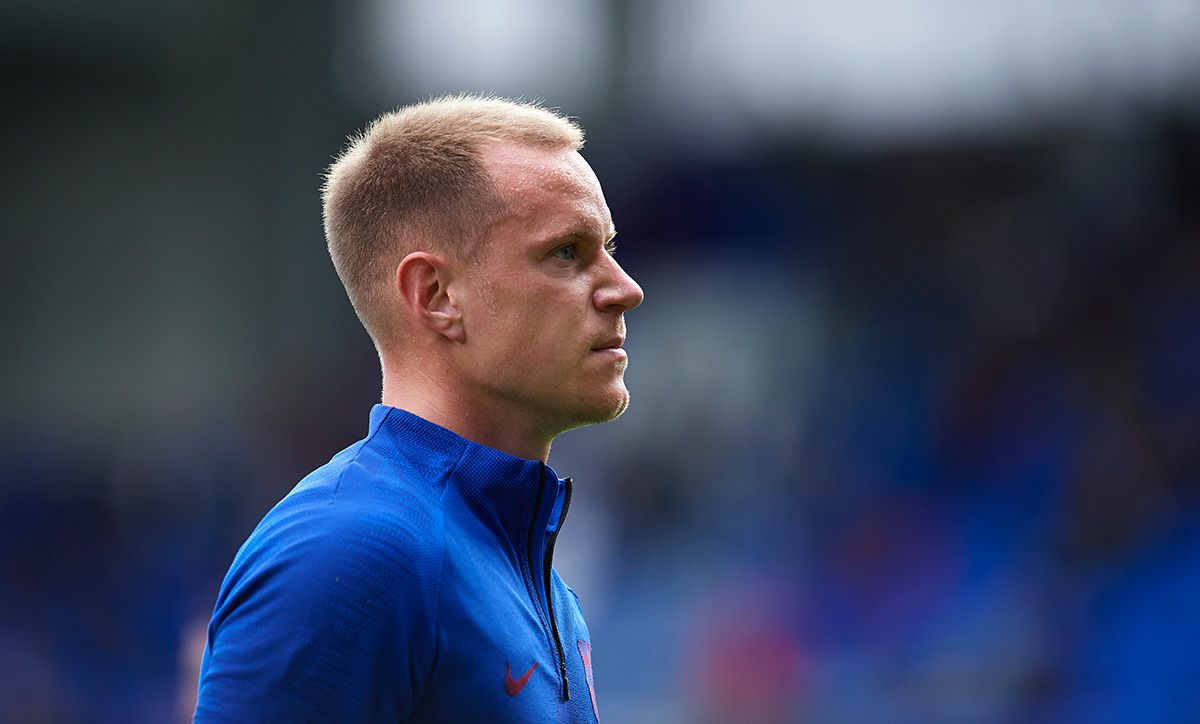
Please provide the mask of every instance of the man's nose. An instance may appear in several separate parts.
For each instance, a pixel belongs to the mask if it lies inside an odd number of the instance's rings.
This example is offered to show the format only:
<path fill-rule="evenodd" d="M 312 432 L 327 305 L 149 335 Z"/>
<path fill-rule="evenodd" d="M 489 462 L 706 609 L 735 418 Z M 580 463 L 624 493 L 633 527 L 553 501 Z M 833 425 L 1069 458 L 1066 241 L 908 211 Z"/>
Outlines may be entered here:
<path fill-rule="evenodd" d="M 636 307 L 642 303 L 644 296 L 642 288 L 615 260 L 609 257 L 610 273 L 604 284 L 599 287 L 594 295 L 594 305 L 602 311 L 627 311 Z"/>

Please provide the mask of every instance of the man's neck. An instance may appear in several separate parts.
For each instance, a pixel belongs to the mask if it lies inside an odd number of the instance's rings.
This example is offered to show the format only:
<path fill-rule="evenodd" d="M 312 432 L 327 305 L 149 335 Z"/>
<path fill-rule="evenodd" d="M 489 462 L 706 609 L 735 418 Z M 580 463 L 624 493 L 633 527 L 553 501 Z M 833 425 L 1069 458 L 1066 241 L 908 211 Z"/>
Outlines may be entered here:
<path fill-rule="evenodd" d="M 383 371 L 382 404 L 405 410 L 474 442 L 525 459 L 547 462 L 553 438 L 527 429 L 518 422 L 522 417 L 476 396 L 464 394 L 459 386 L 445 383 L 453 375 L 448 370 L 446 376 L 436 376 L 410 368 L 402 370 L 391 370 L 385 363 Z"/>

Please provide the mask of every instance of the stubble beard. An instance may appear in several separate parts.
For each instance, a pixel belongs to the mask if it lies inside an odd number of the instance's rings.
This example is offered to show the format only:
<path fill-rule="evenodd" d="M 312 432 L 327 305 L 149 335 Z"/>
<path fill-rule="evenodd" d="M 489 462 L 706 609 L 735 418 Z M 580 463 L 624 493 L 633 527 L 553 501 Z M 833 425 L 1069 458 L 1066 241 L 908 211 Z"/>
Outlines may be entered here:
<path fill-rule="evenodd" d="M 610 395 L 605 395 L 604 400 L 597 400 L 591 404 L 585 405 L 580 405 L 578 409 L 572 410 L 562 432 L 581 427 L 613 421 L 622 415 L 628 408 L 630 401 L 630 394 L 624 382 L 622 369 L 619 383 Z"/>

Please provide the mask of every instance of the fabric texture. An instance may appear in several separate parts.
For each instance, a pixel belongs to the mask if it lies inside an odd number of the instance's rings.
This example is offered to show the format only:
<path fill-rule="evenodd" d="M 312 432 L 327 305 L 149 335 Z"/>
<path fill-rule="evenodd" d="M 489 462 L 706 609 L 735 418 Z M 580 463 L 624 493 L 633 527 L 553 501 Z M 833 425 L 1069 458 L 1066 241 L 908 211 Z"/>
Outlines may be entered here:
<path fill-rule="evenodd" d="M 569 506 L 570 484 L 542 462 L 524 460 L 472 442 L 403 410 L 377 404 L 371 411 L 369 434 L 308 476 L 266 515 L 239 551 L 221 587 L 210 624 L 199 684 L 196 722 L 595 722 L 589 634 L 576 596 L 550 566 L 554 542 Z"/>

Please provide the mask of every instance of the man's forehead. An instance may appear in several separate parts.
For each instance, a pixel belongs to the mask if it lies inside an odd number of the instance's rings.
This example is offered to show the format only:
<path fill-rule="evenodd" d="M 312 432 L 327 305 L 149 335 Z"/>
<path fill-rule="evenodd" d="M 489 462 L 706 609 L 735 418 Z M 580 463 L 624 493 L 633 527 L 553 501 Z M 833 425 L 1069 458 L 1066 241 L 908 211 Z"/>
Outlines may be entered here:
<path fill-rule="evenodd" d="M 544 212 L 548 205 L 555 207 L 569 206 L 580 212 L 577 218 L 563 220 L 570 228 L 565 233 L 593 234 L 608 237 L 615 232 L 598 180 L 590 167 L 578 152 L 568 149 L 547 149 L 520 145 L 496 144 L 483 150 L 484 161 L 513 215 L 522 216 Z"/>
<path fill-rule="evenodd" d="M 497 184 L 506 190 L 517 190 L 539 188 L 550 190 L 565 190 L 577 185 L 598 185 L 594 174 L 578 152 L 570 149 L 550 149 L 518 144 L 492 144 L 482 150 L 483 159 Z"/>

